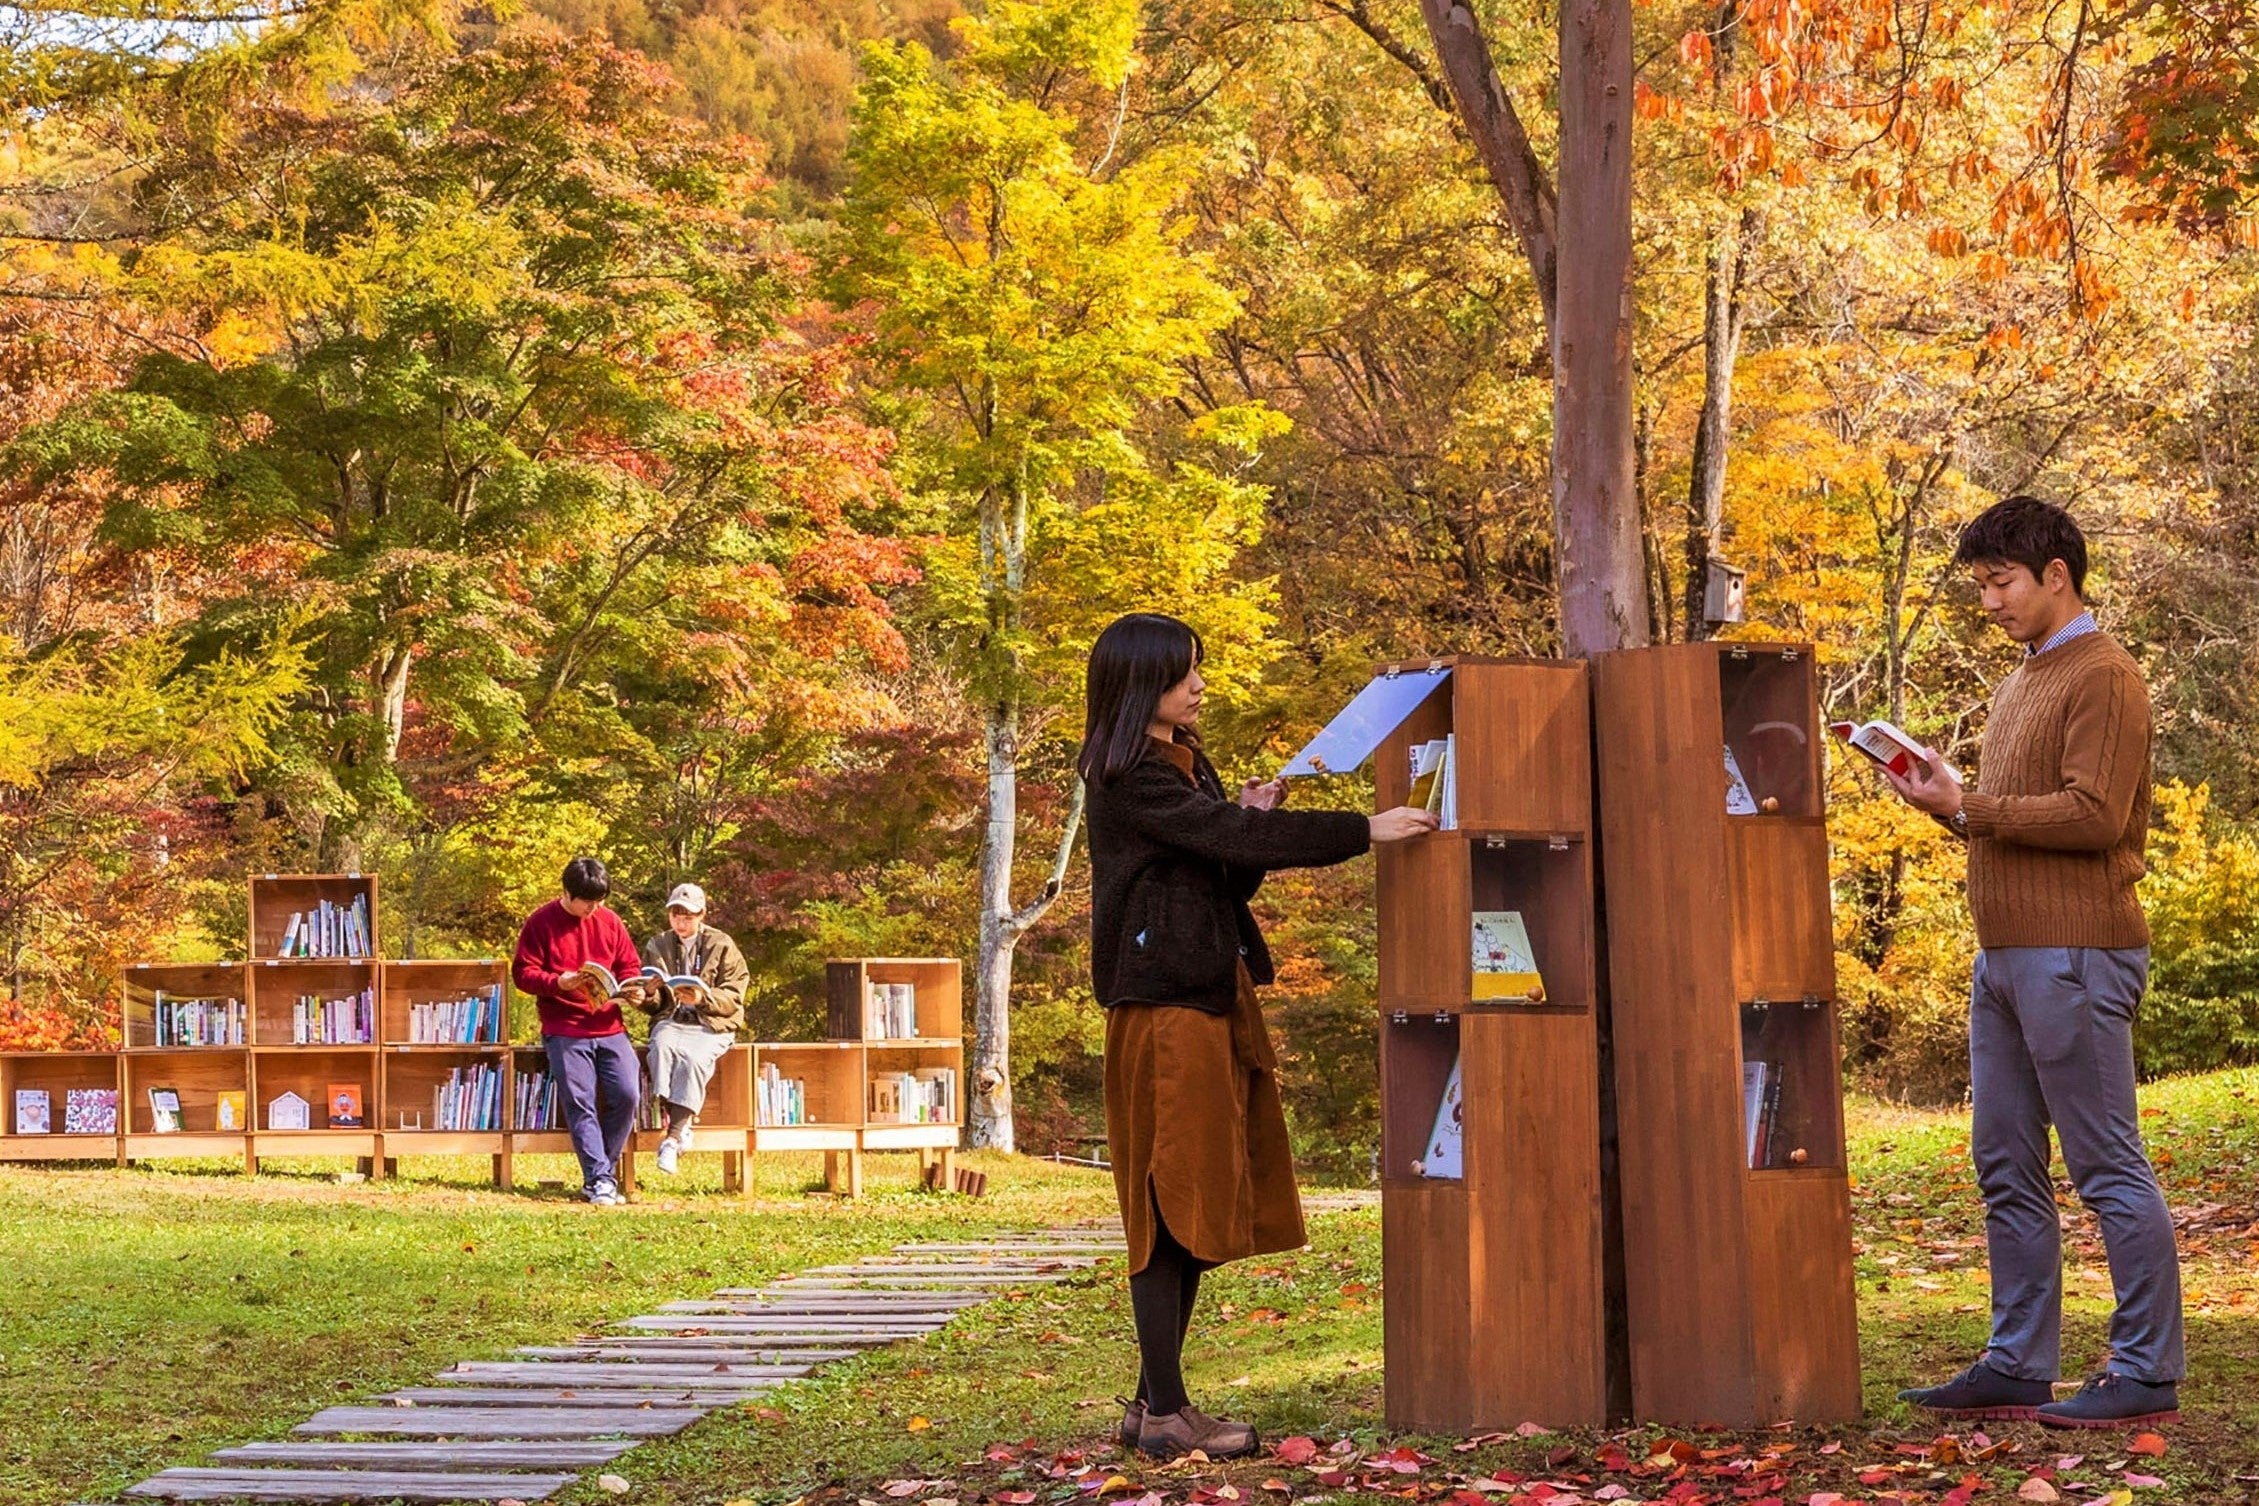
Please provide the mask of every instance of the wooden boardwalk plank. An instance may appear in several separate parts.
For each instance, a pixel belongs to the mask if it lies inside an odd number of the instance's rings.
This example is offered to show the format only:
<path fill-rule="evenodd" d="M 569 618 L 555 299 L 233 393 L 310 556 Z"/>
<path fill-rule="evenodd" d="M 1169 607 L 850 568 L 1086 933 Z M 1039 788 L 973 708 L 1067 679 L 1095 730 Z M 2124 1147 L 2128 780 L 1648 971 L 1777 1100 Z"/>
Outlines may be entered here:
<path fill-rule="evenodd" d="M 562 1406 L 543 1408 L 340 1406 L 326 1409 L 292 1431 L 300 1435 L 354 1434 L 535 1440 L 548 1438 L 587 1439 L 616 1436 L 647 1437 L 669 1436 L 695 1423 L 705 1413 L 693 1408 L 620 1408 L 593 1406 Z"/>
<path fill-rule="evenodd" d="M 351 1442 L 337 1441 L 264 1442 L 217 1450 L 212 1459 L 236 1464 L 291 1464 L 302 1468 L 371 1467 L 411 1470 L 489 1472 L 517 1470 L 578 1470 L 606 1463 L 637 1446 L 630 1440 L 584 1442 L 556 1441 L 533 1443 L 482 1441 L 429 1442 L 392 1440 Z"/>
<path fill-rule="evenodd" d="M 854 1357 L 863 1351 L 850 1347 L 817 1348 L 749 1346 L 742 1337 L 720 1336 L 709 1338 L 669 1335 L 625 1335 L 604 1341 L 568 1346 L 521 1346 L 514 1353 L 532 1359 L 578 1361 L 601 1360 L 636 1363 L 655 1362 L 701 1362 L 743 1364 L 824 1364 Z"/>
<path fill-rule="evenodd" d="M 238 1499 L 287 1501 L 406 1500 L 431 1502 L 525 1500 L 542 1498 L 574 1482 L 574 1474 L 481 1474 L 384 1471 L 211 1468 L 175 1468 L 127 1489 L 127 1495 L 190 1501 L 222 1501 Z"/>
<path fill-rule="evenodd" d="M 378 1400 L 424 1406 L 504 1408 L 565 1406 L 629 1413 L 637 1409 L 692 1407 L 705 1411 L 735 1405 L 774 1389 L 778 1382 L 766 1381 L 733 1388 L 711 1388 L 670 1383 L 647 1389 L 595 1387 L 443 1386 L 402 1388 L 382 1395 Z"/>
<path fill-rule="evenodd" d="M 662 1302 L 655 1311 L 663 1313 L 698 1312 L 832 1321 L 855 1320 L 885 1324 L 922 1322 L 945 1323 L 976 1302 L 930 1306 L 922 1304 L 837 1303 L 688 1300 Z"/>
<path fill-rule="evenodd" d="M 757 1383 L 764 1385 L 809 1374 L 813 1367 L 807 1365 L 650 1363 L 602 1363 L 477 1361 L 460 1363 L 434 1378 L 441 1383 L 526 1384 L 562 1386 L 647 1388 L 669 1384 L 708 1389 L 729 1389 Z"/>
<path fill-rule="evenodd" d="M 935 1330 L 937 1324 L 894 1325 L 844 1321 L 811 1325 L 799 1320 L 728 1315 L 647 1315 L 625 1320 L 621 1326 L 639 1331 L 809 1338 L 818 1338 L 841 1343 L 885 1344 L 901 1338 L 916 1337 Z"/>

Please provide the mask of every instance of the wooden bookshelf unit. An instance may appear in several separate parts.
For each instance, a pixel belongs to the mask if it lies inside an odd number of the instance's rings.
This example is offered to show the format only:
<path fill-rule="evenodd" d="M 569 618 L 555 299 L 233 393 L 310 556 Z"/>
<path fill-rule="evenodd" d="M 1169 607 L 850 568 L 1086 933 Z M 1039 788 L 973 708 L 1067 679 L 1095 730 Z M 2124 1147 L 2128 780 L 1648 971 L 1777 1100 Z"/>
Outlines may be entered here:
<path fill-rule="evenodd" d="M 1816 673 L 1809 646 L 1710 642 L 1603 654 L 1594 664 L 1599 776 L 1634 1414 L 1643 1422 L 1738 1426 L 1849 1421 L 1860 1414 L 1860 1393 Z M 1756 811 L 1729 815 L 1724 750 L 1731 749 Z M 1755 1099 L 1761 1148 L 1753 1157 L 1744 1067 L 1778 1085 Z"/>
<path fill-rule="evenodd" d="M 1457 828 L 1377 849 L 1383 1213 L 1387 1422 L 1398 1429 L 1469 1434 L 1534 1421 L 1563 1427 L 1604 1425 L 1606 1405 L 1588 685 L 1582 664 L 1462 656 L 1378 667 L 1379 677 L 1427 676 L 1441 681 L 1380 743 L 1374 755 L 1378 808 L 1406 803 L 1415 746 L 1448 736 L 1453 740 Z M 1476 913 L 1518 912 L 1543 982 L 1538 996 L 1478 997 L 1470 940 Z M 1455 1062 L 1462 1078 L 1462 1164 L 1459 1176 L 1429 1175 L 1424 1155 Z"/>
<path fill-rule="evenodd" d="M 260 875 L 250 878 L 249 962 L 131 964 L 120 979 L 120 1051 L 0 1054 L 0 1161 L 133 1160 L 167 1157 L 237 1158 L 253 1173 L 264 1155 L 351 1157 L 379 1177 L 400 1156 L 490 1157 L 496 1184 L 511 1186 L 520 1154 L 570 1155 L 564 1126 L 518 1110 L 519 1087 L 548 1072 L 542 1045 L 487 1039 L 418 1040 L 416 1007 L 456 1003 L 500 988 L 505 1037 L 512 997 L 508 963 L 498 958 L 383 960 L 377 943 L 375 875 Z M 912 1151 L 950 1171 L 962 1128 L 961 964 L 951 959 L 850 959 L 827 964 L 827 1000 L 837 1039 L 733 1045 L 718 1064 L 693 1138 L 694 1151 L 721 1154 L 724 1190 L 752 1191 L 747 1157 L 762 1152 L 822 1152 L 831 1189 L 859 1196 L 864 1151 Z M 368 957 L 277 956 L 292 913 L 359 900 L 369 912 Z M 357 999 L 368 991 L 368 1038 L 320 1038 L 324 1020 L 310 1015 L 316 1038 L 299 1039 L 299 1000 Z M 768 1123 L 757 1112 L 756 1084 L 764 1067 L 804 1084 L 805 1119 Z M 65 1133 L 71 1089 L 110 1089 L 118 1095 L 116 1128 L 108 1133 Z M 230 1039 L 179 1045 L 159 1025 L 163 1010 L 209 1002 Z M 904 1080 L 930 1082 L 936 1073 L 955 1073 L 952 1112 L 939 1117 L 875 1105 L 899 1100 Z M 885 1034 L 864 1035 L 872 985 L 914 991 Z M 49 1132 L 23 1134 L 17 1123 L 16 1089 L 45 1094 Z M 331 1123 L 328 1089 L 334 1084 L 358 1088 L 363 1110 L 358 1126 Z M 619 1171 L 632 1187 L 636 1152 L 658 1148 L 647 1084 L 645 1110 Z M 153 1087 L 174 1089 L 181 1101 L 181 1128 L 159 1132 L 147 1093 Z M 304 1128 L 273 1124 L 272 1104 L 286 1092 L 307 1104 Z M 230 1129 L 217 1122 L 221 1094 L 242 1095 L 243 1119 Z M 491 1081 L 484 1100 L 454 1089 Z"/>

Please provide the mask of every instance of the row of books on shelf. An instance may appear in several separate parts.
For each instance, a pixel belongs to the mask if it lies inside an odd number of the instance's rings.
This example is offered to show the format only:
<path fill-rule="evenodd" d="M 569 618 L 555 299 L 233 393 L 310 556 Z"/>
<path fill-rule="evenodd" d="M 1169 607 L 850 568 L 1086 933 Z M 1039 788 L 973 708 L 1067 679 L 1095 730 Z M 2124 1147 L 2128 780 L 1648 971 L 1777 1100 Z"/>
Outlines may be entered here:
<path fill-rule="evenodd" d="M 499 983 L 460 998 L 419 1002 L 410 1006 L 409 1039 L 414 1044 L 457 1044 L 500 1043 L 505 1025 L 504 991 Z"/>
<path fill-rule="evenodd" d="M 521 1072 L 516 1078 L 512 1122 L 521 1131 L 546 1131 L 560 1127 L 563 1123 L 556 1080 L 544 1071 Z"/>
<path fill-rule="evenodd" d="M 1440 829 L 1455 830 L 1458 826 L 1458 804 L 1456 790 L 1456 736 L 1452 735 L 1415 745 L 1410 749 L 1411 783 L 1407 804 L 1438 814 Z"/>
<path fill-rule="evenodd" d="M 1743 1115 L 1746 1161 L 1750 1169 L 1762 1169 L 1792 1163 L 1796 1155 L 1782 1143 L 1778 1134 L 1783 1090 L 1784 1074 L 1779 1064 L 1757 1060 L 1745 1062 L 1743 1068 Z"/>
<path fill-rule="evenodd" d="M 362 959 L 374 955 L 374 946 L 366 893 L 343 905 L 321 899 L 312 910 L 292 912 L 275 955 L 280 957 Z"/>
<path fill-rule="evenodd" d="M 376 1037 L 375 1002 L 373 989 L 364 987 L 356 993 L 326 999 L 317 995 L 302 995 L 294 1002 L 292 1016 L 292 1045 L 348 1045 L 373 1043 Z"/>
<path fill-rule="evenodd" d="M 864 1034 L 868 1039 L 907 1039 L 919 1036 L 916 1006 L 916 988 L 912 983 L 873 982 L 868 984 L 865 1005 Z"/>
<path fill-rule="evenodd" d="M 429 1123 L 408 1123 L 408 1111 L 401 1111 L 402 1129 L 427 1129 L 452 1132 L 494 1132 L 504 1128 L 504 1079 L 501 1067 L 494 1063 L 479 1063 L 450 1069 L 433 1087 L 431 1119 Z"/>
<path fill-rule="evenodd" d="M 784 1076 L 773 1063 L 762 1063 L 755 1084 L 756 1124 L 762 1126 L 796 1126 L 809 1124 L 810 1117 L 805 1079 Z"/>
<path fill-rule="evenodd" d="M 184 998 L 169 997 L 159 990 L 153 998 L 153 1043 L 162 1047 L 241 1046 L 245 1044 L 247 1015 L 243 1002 L 237 998 L 202 997 Z"/>
<path fill-rule="evenodd" d="M 957 1073 L 954 1068 L 935 1067 L 872 1074 L 868 1083 L 869 1102 L 868 1119 L 880 1123 L 955 1123 L 957 1116 Z"/>

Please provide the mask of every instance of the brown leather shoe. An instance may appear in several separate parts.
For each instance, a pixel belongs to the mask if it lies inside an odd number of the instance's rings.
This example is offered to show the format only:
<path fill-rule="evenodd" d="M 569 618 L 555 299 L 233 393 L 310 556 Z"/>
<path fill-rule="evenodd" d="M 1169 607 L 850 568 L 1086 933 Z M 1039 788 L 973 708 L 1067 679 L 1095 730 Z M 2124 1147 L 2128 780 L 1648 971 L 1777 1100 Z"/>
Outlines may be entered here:
<path fill-rule="evenodd" d="M 1176 1414 L 1165 1415 L 1145 1414 L 1136 1447 L 1143 1453 L 1153 1458 L 1176 1459 L 1197 1450 L 1211 1460 L 1223 1460 L 1255 1453 L 1259 1446 L 1259 1437 L 1253 1426 L 1210 1418 L 1189 1405 Z"/>
<path fill-rule="evenodd" d="M 1140 1435 L 1147 1413 L 1147 1405 L 1143 1400 L 1131 1398 L 1116 1398 L 1124 1404 L 1125 1410 L 1118 1434 L 1119 1445 L 1126 1452 L 1137 1450 Z"/>

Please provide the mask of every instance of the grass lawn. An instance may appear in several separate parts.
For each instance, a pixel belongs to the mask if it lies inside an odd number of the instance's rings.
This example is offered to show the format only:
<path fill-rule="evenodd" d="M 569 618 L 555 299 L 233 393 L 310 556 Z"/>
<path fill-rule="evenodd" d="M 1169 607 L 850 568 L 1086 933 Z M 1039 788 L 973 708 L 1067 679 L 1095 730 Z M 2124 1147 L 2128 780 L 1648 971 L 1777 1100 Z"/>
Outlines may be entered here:
<path fill-rule="evenodd" d="M 1415 1499 L 1546 1499 L 1556 1487 L 1584 1500 L 1923 1501 L 2014 1500 L 2035 1471 L 2063 1501 L 2205 1502 L 2259 1500 L 2259 1194 L 2250 1169 L 2259 1138 L 2259 1072 L 2162 1082 L 2144 1092 L 2146 1128 L 2184 1228 L 2192 1377 L 2163 1455 L 2129 1453 L 2124 1435 L 2065 1435 L 2014 1425 L 1950 1441 L 1892 1400 L 1896 1388 L 1957 1369 L 1985 1334 L 1984 1250 L 1962 1116 L 1852 1105 L 1867 1422 L 1856 1428 L 1757 1435 L 1543 1434 L 1454 1449 L 1454 1440 L 1385 1438 L 1380 1431 L 1380 1280 L 1377 1212 L 1316 1217 L 1310 1249 L 1212 1275 L 1189 1357 L 1195 1396 L 1278 1437 L 1309 1436 L 1326 1452 L 1208 1468 L 1149 1469 L 1111 1452 L 1112 1396 L 1132 1379 L 1120 1273 L 1010 1296 L 930 1340 L 864 1357 L 623 1458 L 629 1503 L 956 1502 L 1025 1506 L 1158 1495 L 1175 1506 L 1267 1499 L 1283 1505 L 1383 1490 Z M 719 1197 L 710 1166 L 627 1210 L 587 1210 L 556 1195 L 495 1193 L 445 1164 L 424 1180 L 342 1186 L 312 1169 L 248 1181 L 216 1172 L 0 1169 L 0 1503 L 103 1499 L 142 1475 L 234 1441 L 279 1435 L 321 1405 L 424 1378 L 447 1363 L 567 1336 L 671 1298 L 930 1235 L 1072 1220 L 1111 1212 L 1104 1175 L 989 1157 L 990 1197 L 941 1200 L 910 1190 L 907 1158 L 874 1158 L 874 1194 L 858 1206 L 806 1195 L 814 1165 L 768 1160 L 756 1204 Z M 2110 1289 L 2091 1222 L 2069 1199 L 2067 1374 L 2100 1360 Z M 585 1484 L 568 1503 L 614 1500 Z"/>

